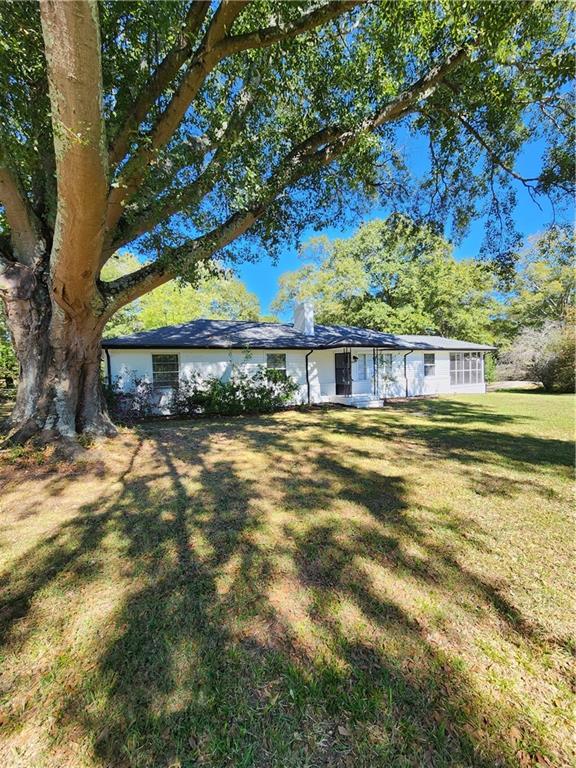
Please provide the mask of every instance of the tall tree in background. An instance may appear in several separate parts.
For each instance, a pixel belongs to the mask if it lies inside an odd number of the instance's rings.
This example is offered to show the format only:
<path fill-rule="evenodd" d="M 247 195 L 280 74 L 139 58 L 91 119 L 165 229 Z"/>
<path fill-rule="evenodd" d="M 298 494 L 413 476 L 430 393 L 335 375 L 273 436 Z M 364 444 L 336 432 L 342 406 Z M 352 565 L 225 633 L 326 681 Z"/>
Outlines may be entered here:
<path fill-rule="evenodd" d="M 124 307 L 110 319 L 104 330 L 104 336 L 111 337 L 164 326 L 182 323 L 199 318 L 241 320 L 258 320 L 260 316 L 260 305 L 258 297 L 247 289 L 243 282 L 233 275 L 226 273 L 216 275 L 210 273 L 198 276 L 195 286 L 176 280 L 166 283 Z M 131 253 L 116 256 L 107 263 L 102 273 L 104 279 L 109 280 L 117 279 L 137 269 L 142 265 Z"/>
<path fill-rule="evenodd" d="M 162 3 L 41 0 L 39 4 L 13 2 L 0 5 L 0 202 L 3 210 L 0 246 L 0 287 L 21 371 L 11 439 L 22 440 L 38 431 L 74 438 L 78 430 L 96 434 L 115 432 L 104 410 L 99 384 L 101 333 L 111 317 L 130 302 L 178 276 L 193 280 L 197 266 L 231 247 L 237 258 L 243 251 L 234 244 L 245 234 L 269 249 L 307 227 L 334 221 L 353 199 L 361 203 L 377 191 L 382 201 L 401 205 L 408 180 L 398 149 L 398 132 L 408 130 L 428 138 L 431 164 L 421 193 L 409 196 L 442 222 L 450 215 L 456 230 L 463 231 L 479 205 L 489 207 L 492 244 L 499 245 L 493 227 L 506 231 L 515 182 L 554 197 L 569 192 L 573 177 L 570 99 L 565 87 L 572 74 L 569 8 L 565 3 L 443 0 L 439 2 L 282 2 L 230 0 Z M 101 270 L 117 249 L 128 245 L 154 258 L 133 273 L 106 282 Z M 520 148 L 536 135 L 547 145 L 540 173 L 524 179 L 514 163 Z"/>
<path fill-rule="evenodd" d="M 450 243 L 426 226 L 417 224 L 403 216 L 395 215 L 384 221 L 375 221 L 362 225 L 353 237 L 331 241 L 326 238 L 315 238 L 305 246 L 302 256 L 312 258 L 313 262 L 292 273 L 287 273 L 280 278 L 280 290 L 272 306 L 278 312 L 287 312 L 296 301 L 313 300 L 318 322 L 360 326 L 395 333 L 431 333 L 489 343 L 494 341 L 493 317 L 500 309 L 493 296 L 495 280 L 486 264 L 471 260 L 455 261 Z"/>
<path fill-rule="evenodd" d="M 549 391 L 573 392 L 575 384 L 576 324 L 576 300 L 575 237 L 572 225 L 554 226 L 531 237 L 519 255 L 517 272 L 510 292 L 506 300 L 506 321 L 511 341 L 504 348 L 499 357 L 497 375 L 503 379 L 539 381 Z"/>
<path fill-rule="evenodd" d="M 530 238 L 519 255 L 517 271 L 508 301 L 508 316 L 516 329 L 524 327 L 539 327 L 548 321 L 562 322 L 566 320 L 570 310 L 576 304 L 575 236 L 572 224 L 561 226 L 555 226 Z"/>

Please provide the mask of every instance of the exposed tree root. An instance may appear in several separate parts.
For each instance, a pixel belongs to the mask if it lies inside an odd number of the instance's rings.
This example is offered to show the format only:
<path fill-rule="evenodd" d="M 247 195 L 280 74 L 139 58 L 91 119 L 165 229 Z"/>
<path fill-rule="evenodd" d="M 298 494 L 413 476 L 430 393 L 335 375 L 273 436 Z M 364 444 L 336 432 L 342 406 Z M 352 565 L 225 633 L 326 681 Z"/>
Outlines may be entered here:
<path fill-rule="evenodd" d="M 55 429 L 41 428 L 36 421 L 31 419 L 9 432 L 0 444 L 0 450 L 28 445 L 38 448 L 53 447 L 55 455 L 59 458 L 66 461 L 95 461 L 100 459 L 99 452 L 88 447 L 93 440 L 105 440 L 117 436 L 118 431 L 107 415 L 103 413 L 103 417 L 97 424 L 93 423 L 81 433 L 71 436 L 62 434 Z M 89 438 L 85 443 L 81 442 L 83 436 Z"/>
<path fill-rule="evenodd" d="M 101 411 L 94 417 L 92 417 L 90 421 L 82 426 L 81 434 L 96 438 L 108 438 L 117 436 L 118 432 L 117 428 L 105 411 Z"/>
<path fill-rule="evenodd" d="M 8 433 L 0 444 L 0 450 L 2 450 L 25 444 L 40 432 L 40 427 L 36 421 L 32 419 L 29 419 L 22 424 L 16 427 L 12 426 L 12 428 Z M 9 420 L 5 426 L 10 430 L 10 421 Z"/>

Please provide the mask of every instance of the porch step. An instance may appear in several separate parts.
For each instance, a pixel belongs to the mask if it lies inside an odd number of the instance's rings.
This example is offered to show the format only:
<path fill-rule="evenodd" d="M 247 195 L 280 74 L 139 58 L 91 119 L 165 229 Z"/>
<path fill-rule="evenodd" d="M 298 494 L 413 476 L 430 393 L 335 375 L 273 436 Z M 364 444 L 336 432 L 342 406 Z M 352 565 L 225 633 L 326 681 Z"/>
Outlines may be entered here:
<path fill-rule="evenodd" d="M 383 401 L 378 399 L 357 399 L 345 404 L 352 407 L 365 409 L 368 408 L 381 408 L 383 405 Z"/>
<path fill-rule="evenodd" d="M 334 395 L 323 398 L 324 402 L 328 402 L 337 403 L 344 406 L 356 408 L 379 408 L 383 406 L 383 401 L 368 394 L 358 394 L 354 395 Z"/>

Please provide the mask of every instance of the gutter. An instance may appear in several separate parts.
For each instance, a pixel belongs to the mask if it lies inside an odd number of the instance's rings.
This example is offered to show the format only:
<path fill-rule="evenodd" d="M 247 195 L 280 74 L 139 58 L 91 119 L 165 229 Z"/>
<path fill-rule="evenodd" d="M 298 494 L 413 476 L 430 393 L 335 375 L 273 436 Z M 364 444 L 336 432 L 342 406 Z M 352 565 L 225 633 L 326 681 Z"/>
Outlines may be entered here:
<path fill-rule="evenodd" d="M 309 357 L 315 350 L 311 348 L 305 356 L 305 373 L 306 377 L 307 395 L 307 404 L 310 405 L 311 403 L 310 385 L 309 374 Z"/>
<path fill-rule="evenodd" d="M 407 399 L 409 396 L 409 389 L 407 371 L 407 359 L 408 355 L 412 354 L 415 350 L 409 350 L 408 352 L 404 354 L 404 361 L 403 363 L 404 367 L 405 389 L 405 395 Z"/>
<path fill-rule="evenodd" d="M 108 348 L 104 348 L 105 356 L 106 354 L 107 368 L 107 377 L 108 385 L 111 389 L 112 385 L 111 368 L 111 363 L 110 354 Z"/>

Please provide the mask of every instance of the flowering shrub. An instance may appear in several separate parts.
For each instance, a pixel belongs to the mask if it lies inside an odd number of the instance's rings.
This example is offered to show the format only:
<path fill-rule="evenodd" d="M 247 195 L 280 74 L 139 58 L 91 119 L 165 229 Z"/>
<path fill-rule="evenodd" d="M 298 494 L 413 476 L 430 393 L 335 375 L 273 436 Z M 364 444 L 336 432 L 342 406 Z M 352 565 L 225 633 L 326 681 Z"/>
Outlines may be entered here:
<path fill-rule="evenodd" d="M 158 400 L 152 384 L 144 379 L 132 377 L 129 386 L 124 389 L 124 385 L 118 380 L 112 385 L 104 385 L 104 394 L 107 404 L 109 413 L 120 421 L 129 422 L 146 418 L 158 410 Z"/>
<path fill-rule="evenodd" d="M 292 399 L 298 387 L 295 382 L 281 371 L 259 368 L 255 373 L 249 374 L 239 368 L 234 370 L 229 380 L 224 381 L 216 377 L 203 378 L 197 375 L 185 379 L 174 392 L 173 409 L 177 415 L 193 415 L 199 413 L 211 415 L 235 415 L 243 413 L 262 413 L 274 411 L 288 404 Z"/>
<path fill-rule="evenodd" d="M 268 413 L 283 407 L 292 401 L 299 386 L 282 371 L 262 368 L 250 374 L 236 367 L 227 382 L 215 376 L 207 377 L 193 374 L 182 380 L 177 388 L 170 390 L 158 390 L 146 381 L 134 378 L 126 391 L 119 380 L 112 386 L 104 387 L 110 414 L 121 421 L 137 420 L 159 413 L 185 417 L 200 415 L 236 415 L 244 413 Z"/>

